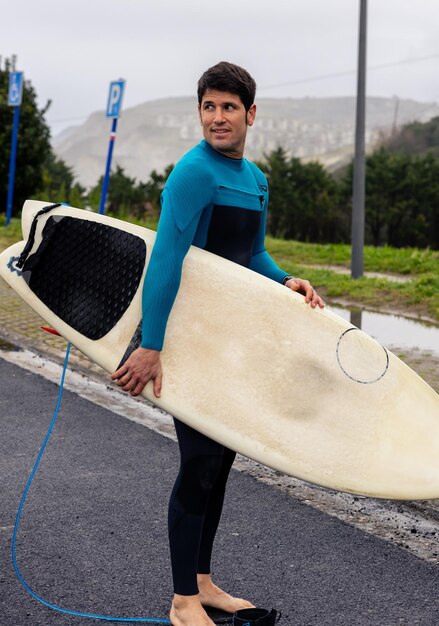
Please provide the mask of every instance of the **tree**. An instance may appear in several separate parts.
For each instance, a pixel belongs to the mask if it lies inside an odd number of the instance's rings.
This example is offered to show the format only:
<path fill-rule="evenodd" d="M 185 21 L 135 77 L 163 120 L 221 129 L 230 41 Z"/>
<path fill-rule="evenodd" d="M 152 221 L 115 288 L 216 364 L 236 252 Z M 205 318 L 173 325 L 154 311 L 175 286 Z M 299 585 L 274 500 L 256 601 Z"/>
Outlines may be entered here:
<path fill-rule="evenodd" d="M 417 155 L 410 157 L 406 186 L 405 190 L 408 200 L 405 204 L 405 216 L 398 222 L 398 228 L 389 229 L 388 240 L 390 245 L 404 246 L 429 247 L 439 250 L 439 157 L 430 152 L 423 155 Z"/>
<path fill-rule="evenodd" d="M 286 151 L 280 147 L 268 154 L 259 165 L 266 174 L 269 185 L 270 201 L 270 207 L 268 219 L 268 232 L 277 237 L 304 241 L 325 242 L 344 241 L 346 226 L 346 219 L 342 212 L 340 203 L 337 183 L 319 162 L 302 163 L 300 159 L 293 157 L 288 159 Z"/>
<path fill-rule="evenodd" d="M 142 185 L 146 200 L 150 206 L 152 214 L 156 217 L 158 217 L 161 209 L 160 200 L 161 194 L 167 179 L 174 168 L 173 163 L 167 166 L 162 174 L 158 173 L 155 169 L 151 172 L 149 180 Z"/>
<path fill-rule="evenodd" d="M 383 146 L 390 151 L 394 153 L 415 154 L 424 154 L 432 151 L 435 155 L 439 155 L 439 117 L 435 117 L 425 123 L 417 121 L 404 125 L 401 129 L 387 138 L 383 138 Z"/>
<path fill-rule="evenodd" d="M 116 166 L 116 171 L 111 172 L 109 181 L 107 205 L 106 211 L 115 215 L 124 215 L 139 219 L 143 219 L 148 216 L 158 218 L 160 213 L 160 196 L 166 181 L 174 166 L 171 164 L 166 167 L 165 171 L 161 174 L 153 170 L 148 181 L 137 183 L 135 178 L 130 178 L 120 166 Z M 99 206 L 103 181 L 102 176 L 96 185 L 88 192 L 88 202 L 94 210 L 98 210 Z"/>
<path fill-rule="evenodd" d="M 26 80 L 24 84 L 23 97 L 20 114 L 20 121 L 18 137 L 13 212 L 18 213 L 25 199 L 33 196 L 43 186 L 43 174 L 44 164 L 47 158 L 52 152 L 50 141 L 50 131 L 44 117 L 50 103 L 40 110 L 37 105 L 35 91 L 30 81 Z M 0 210 L 6 210 L 7 195 L 13 113 L 12 107 L 8 106 L 7 101 L 9 83 L 10 61 L 6 60 L 5 70 L 0 68 Z"/>
<path fill-rule="evenodd" d="M 295 194 L 294 183 L 291 179 L 287 154 L 284 148 L 280 146 L 269 154 L 264 154 L 264 161 L 258 163 L 258 165 L 265 174 L 267 178 L 269 186 L 270 210 L 268 216 L 267 231 L 272 235 L 276 237 L 285 237 L 290 228 L 290 219 L 291 213 L 295 205 Z"/>
<path fill-rule="evenodd" d="M 126 175 L 124 169 L 120 166 L 116 166 L 116 170 L 110 174 L 108 190 L 106 201 L 106 212 L 116 215 L 133 215 L 143 208 L 144 199 L 141 187 L 136 184 L 136 179 Z M 88 198 L 91 205 L 95 211 L 99 208 L 100 199 L 103 182 L 103 176 L 101 176 L 96 186 L 90 190 Z"/>
<path fill-rule="evenodd" d="M 437 249 L 439 245 L 439 158 L 433 154 L 415 155 L 404 153 L 394 153 L 382 146 L 366 158 L 366 242 L 375 245 L 430 247 Z M 346 191 L 352 188 L 352 165 L 348 170 L 344 183 L 346 204 L 350 204 L 351 194 Z"/>
<path fill-rule="evenodd" d="M 71 167 L 67 166 L 64 161 L 58 158 L 50 151 L 45 161 L 43 169 L 42 181 L 42 185 L 36 194 L 36 199 L 44 199 L 53 202 L 65 202 L 75 207 L 84 208 L 85 204 L 85 188 L 75 181 L 74 175 Z"/>

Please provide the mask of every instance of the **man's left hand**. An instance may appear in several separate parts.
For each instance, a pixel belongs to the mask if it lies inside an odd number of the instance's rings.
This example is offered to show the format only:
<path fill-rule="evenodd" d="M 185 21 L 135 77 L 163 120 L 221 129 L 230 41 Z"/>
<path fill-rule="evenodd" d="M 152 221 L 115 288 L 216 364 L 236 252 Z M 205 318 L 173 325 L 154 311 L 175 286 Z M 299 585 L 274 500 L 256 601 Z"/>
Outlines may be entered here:
<path fill-rule="evenodd" d="M 322 308 L 325 306 L 323 299 L 319 296 L 308 280 L 297 278 L 294 277 L 288 280 L 285 284 L 286 287 L 305 296 L 305 302 L 313 308 L 319 307 Z"/>
<path fill-rule="evenodd" d="M 128 392 L 133 396 L 137 396 L 141 393 L 148 381 L 152 380 L 154 394 L 158 399 L 161 394 L 161 390 L 163 374 L 159 351 L 140 347 L 133 351 L 125 362 L 111 377 L 123 390 Z"/>

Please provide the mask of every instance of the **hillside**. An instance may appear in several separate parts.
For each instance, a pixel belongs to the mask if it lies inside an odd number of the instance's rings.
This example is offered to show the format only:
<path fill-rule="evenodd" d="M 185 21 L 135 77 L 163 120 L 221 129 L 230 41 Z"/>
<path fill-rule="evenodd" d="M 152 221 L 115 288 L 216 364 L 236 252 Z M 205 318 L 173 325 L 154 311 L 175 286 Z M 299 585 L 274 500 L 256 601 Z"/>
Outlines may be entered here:
<path fill-rule="evenodd" d="M 316 159 L 330 167 L 335 167 L 349 159 L 353 151 L 355 120 L 355 97 L 337 98 L 304 98 L 300 99 L 282 98 L 273 99 L 261 98 L 257 100 L 258 109 L 256 125 L 249 129 L 246 156 L 251 159 L 258 159 L 281 144 L 291 154 L 305 160 Z M 147 180 L 152 169 L 160 171 L 167 165 L 174 162 L 201 139 L 201 128 L 198 120 L 196 98 L 182 97 L 151 101 L 125 110 L 118 124 L 118 133 L 113 158 L 113 166 L 118 165 L 124 168 L 127 174 L 140 180 Z M 83 125 L 68 130 L 52 141 L 57 155 L 72 167 L 79 181 L 87 187 L 94 185 L 104 171 L 111 123 L 105 116 L 104 112 L 100 111 L 92 114 Z M 372 147 L 384 133 L 388 133 L 393 126 L 397 102 L 398 120 L 400 124 L 415 121 L 425 122 L 439 115 L 439 105 L 435 103 L 422 103 L 411 100 L 401 100 L 369 97 L 367 103 L 367 146 Z"/>
<path fill-rule="evenodd" d="M 436 117 L 425 123 L 419 122 L 414 122 L 404 125 L 397 133 L 393 133 L 385 144 L 385 146 L 394 152 L 401 152 L 409 154 L 416 154 L 420 155 L 432 151 L 435 155 L 439 155 L 439 117 Z"/>

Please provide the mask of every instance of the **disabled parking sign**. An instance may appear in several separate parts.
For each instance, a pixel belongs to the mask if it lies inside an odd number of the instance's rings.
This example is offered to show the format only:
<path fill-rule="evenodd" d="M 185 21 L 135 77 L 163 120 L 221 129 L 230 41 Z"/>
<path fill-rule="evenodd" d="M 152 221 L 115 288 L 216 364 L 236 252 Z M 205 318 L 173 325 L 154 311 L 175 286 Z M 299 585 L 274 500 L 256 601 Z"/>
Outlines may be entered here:
<path fill-rule="evenodd" d="M 125 84 L 125 80 L 119 79 L 118 81 L 114 81 L 110 83 L 109 95 L 107 104 L 106 117 L 113 118 L 118 118 L 121 112 L 122 102 Z"/>
<path fill-rule="evenodd" d="M 9 76 L 8 106 L 20 106 L 22 102 L 23 84 L 23 72 L 11 72 Z"/>

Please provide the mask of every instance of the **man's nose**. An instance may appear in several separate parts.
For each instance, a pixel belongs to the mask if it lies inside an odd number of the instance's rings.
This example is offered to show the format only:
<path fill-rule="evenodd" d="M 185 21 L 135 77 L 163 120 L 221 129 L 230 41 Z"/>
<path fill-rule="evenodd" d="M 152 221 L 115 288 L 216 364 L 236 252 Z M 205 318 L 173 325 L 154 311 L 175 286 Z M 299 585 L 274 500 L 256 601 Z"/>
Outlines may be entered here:
<path fill-rule="evenodd" d="M 215 109 L 214 119 L 215 123 L 222 123 L 225 121 L 223 108 L 218 106 Z"/>

